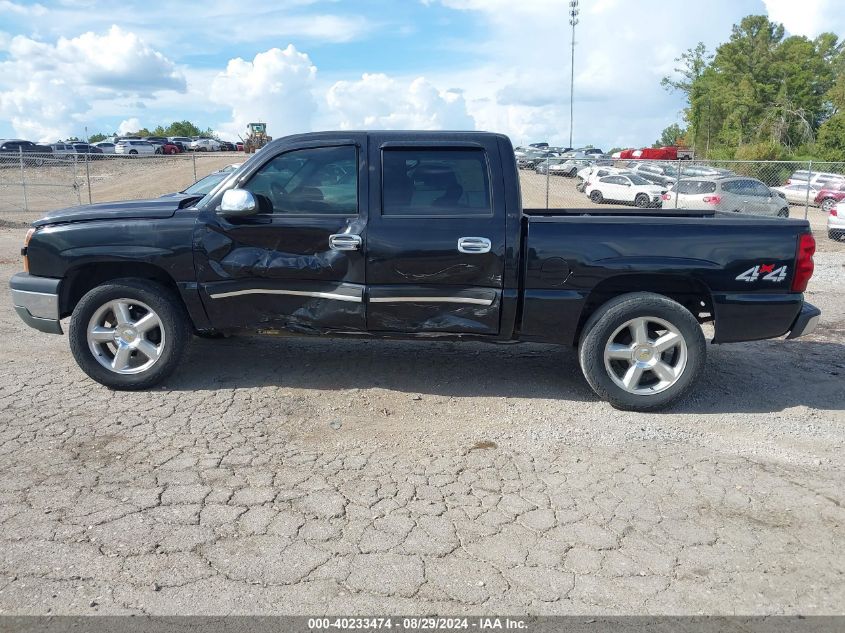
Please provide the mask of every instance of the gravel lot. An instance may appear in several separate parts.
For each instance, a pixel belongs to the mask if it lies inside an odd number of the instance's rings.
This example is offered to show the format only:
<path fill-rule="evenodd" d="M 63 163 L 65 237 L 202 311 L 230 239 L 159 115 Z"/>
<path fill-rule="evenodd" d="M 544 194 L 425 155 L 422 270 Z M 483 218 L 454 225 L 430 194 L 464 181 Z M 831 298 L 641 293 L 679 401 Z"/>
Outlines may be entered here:
<path fill-rule="evenodd" d="M 691 397 L 664 414 L 619 413 L 595 398 L 581 376 L 573 353 L 552 347 L 238 337 L 221 341 L 195 340 L 181 369 L 161 388 L 147 393 L 113 393 L 87 379 L 71 360 L 66 339 L 30 331 L 15 315 L 5 290 L 0 298 L 0 614 L 418 613 L 831 614 L 845 612 L 845 470 L 842 457 L 845 440 L 845 246 L 820 237 L 817 272 L 807 297 L 824 311 L 819 331 L 807 338 L 710 347 L 705 376 Z M 4 282 L 18 269 L 23 228 L 0 228 L 0 274 Z"/>

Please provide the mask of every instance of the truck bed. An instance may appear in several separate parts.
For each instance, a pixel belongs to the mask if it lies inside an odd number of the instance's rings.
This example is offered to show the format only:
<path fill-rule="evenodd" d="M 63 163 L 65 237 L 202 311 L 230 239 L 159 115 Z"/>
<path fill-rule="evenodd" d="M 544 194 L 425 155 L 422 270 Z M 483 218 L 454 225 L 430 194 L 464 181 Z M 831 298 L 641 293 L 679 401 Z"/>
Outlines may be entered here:
<path fill-rule="evenodd" d="M 803 295 L 789 291 L 795 265 L 798 236 L 810 231 L 808 221 L 730 213 L 698 213 L 651 210 L 634 210 L 528 209 L 523 217 L 524 297 L 520 335 L 527 340 L 548 340 L 550 331 L 564 344 L 575 343 L 582 311 L 596 297 L 659 288 L 695 313 L 709 312 L 716 320 L 715 343 L 776 337 L 785 334 L 802 307 Z M 756 268 L 766 274 L 751 274 Z"/>

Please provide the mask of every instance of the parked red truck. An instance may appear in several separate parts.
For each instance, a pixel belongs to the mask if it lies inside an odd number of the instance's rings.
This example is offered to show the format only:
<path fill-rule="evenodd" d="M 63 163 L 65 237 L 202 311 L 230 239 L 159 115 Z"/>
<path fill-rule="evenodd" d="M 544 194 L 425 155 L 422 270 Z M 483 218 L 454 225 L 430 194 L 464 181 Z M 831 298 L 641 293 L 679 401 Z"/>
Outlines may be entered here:
<path fill-rule="evenodd" d="M 666 161 L 683 160 L 691 160 L 695 154 L 692 150 L 675 146 L 668 146 L 657 148 L 627 149 L 613 154 L 614 158 L 631 160 L 635 159 L 644 160 L 662 160 Z"/>

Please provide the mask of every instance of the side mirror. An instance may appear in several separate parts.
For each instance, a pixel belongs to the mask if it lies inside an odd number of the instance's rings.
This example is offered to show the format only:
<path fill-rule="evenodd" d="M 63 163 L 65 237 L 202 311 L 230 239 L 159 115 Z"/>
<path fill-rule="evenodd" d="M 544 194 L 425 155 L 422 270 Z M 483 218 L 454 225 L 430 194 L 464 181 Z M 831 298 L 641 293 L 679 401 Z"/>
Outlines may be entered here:
<path fill-rule="evenodd" d="M 244 189 L 235 188 L 224 192 L 218 214 L 227 217 L 236 217 L 252 215 L 256 213 L 258 207 L 255 198 L 251 192 Z"/>

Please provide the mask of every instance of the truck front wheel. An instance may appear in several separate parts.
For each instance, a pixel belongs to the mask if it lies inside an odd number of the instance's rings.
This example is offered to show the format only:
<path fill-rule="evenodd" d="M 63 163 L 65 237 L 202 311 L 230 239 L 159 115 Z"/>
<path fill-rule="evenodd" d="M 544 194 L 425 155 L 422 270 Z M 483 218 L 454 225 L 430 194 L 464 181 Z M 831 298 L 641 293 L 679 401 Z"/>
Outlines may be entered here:
<path fill-rule="evenodd" d="M 706 347 L 703 332 L 695 317 L 681 305 L 664 296 L 651 293 L 630 293 L 613 299 L 598 308 L 585 325 L 579 347 L 579 361 L 586 379 L 596 394 L 618 409 L 640 411 L 659 409 L 666 406 L 684 394 L 693 384 L 703 368 L 706 356 Z"/>
<path fill-rule="evenodd" d="M 72 314 L 69 332 L 70 347 L 77 364 L 92 379 L 110 388 L 124 390 L 137 390 L 151 387 L 169 376 L 177 365 L 191 333 L 188 317 L 178 297 L 166 287 L 152 281 L 137 279 L 120 279 L 106 283 L 91 290 L 80 300 Z"/>

